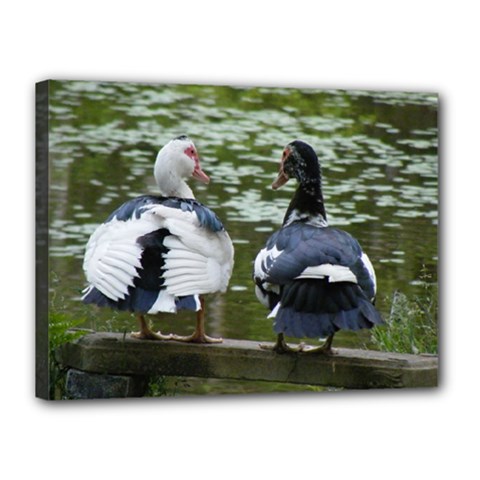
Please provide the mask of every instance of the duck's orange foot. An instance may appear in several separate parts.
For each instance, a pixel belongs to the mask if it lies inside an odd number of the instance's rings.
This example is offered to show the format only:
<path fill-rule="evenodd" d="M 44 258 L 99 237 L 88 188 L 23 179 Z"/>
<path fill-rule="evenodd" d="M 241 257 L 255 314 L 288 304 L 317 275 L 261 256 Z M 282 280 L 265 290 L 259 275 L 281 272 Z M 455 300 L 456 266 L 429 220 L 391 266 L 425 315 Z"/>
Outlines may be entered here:
<path fill-rule="evenodd" d="M 217 338 L 211 337 L 203 333 L 195 332 L 193 334 L 186 336 L 172 335 L 171 339 L 177 341 L 181 342 L 196 343 L 223 343 L 223 338 Z"/>
<path fill-rule="evenodd" d="M 135 332 L 131 332 L 131 337 L 134 338 L 138 339 L 157 340 L 172 340 L 173 336 L 172 334 L 165 335 L 160 332 L 154 332 L 150 330 L 141 330 L 143 331 Z"/>
<path fill-rule="evenodd" d="M 303 352 L 304 344 L 302 343 L 295 347 L 289 346 L 285 341 L 282 334 L 280 334 L 277 339 L 276 343 L 272 345 L 270 344 L 259 344 L 259 348 L 266 350 L 271 350 L 275 352 L 280 354 L 289 353 L 294 353 Z"/>
<path fill-rule="evenodd" d="M 289 346 L 286 342 L 283 333 L 279 333 L 277 337 L 276 343 L 272 345 L 264 344 L 259 344 L 259 347 L 266 350 L 271 350 L 277 353 L 283 354 L 284 353 L 301 353 L 316 354 L 333 355 L 337 353 L 331 346 L 333 338 L 333 334 L 327 338 L 326 342 L 322 345 L 318 347 L 308 346 L 303 342 L 298 345 L 294 347 Z"/>

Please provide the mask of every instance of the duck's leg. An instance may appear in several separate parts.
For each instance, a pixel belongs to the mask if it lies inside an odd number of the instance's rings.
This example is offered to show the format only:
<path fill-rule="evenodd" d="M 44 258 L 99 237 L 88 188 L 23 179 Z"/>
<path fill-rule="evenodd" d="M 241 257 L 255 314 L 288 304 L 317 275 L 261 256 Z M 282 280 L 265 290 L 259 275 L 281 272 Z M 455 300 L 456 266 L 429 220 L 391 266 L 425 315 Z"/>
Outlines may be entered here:
<path fill-rule="evenodd" d="M 161 340 L 168 340 L 172 339 L 172 334 L 167 335 L 163 335 L 160 331 L 156 333 L 151 330 L 148 326 L 146 320 L 142 314 L 137 314 L 136 318 L 139 323 L 140 327 L 140 332 L 132 332 L 131 335 L 134 338 L 140 339 Z"/>
<path fill-rule="evenodd" d="M 268 350 L 272 350 L 278 353 L 306 353 L 329 354 L 334 354 L 335 352 L 331 347 L 334 335 L 335 334 L 328 336 L 324 344 L 318 347 L 309 347 L 302 343 L 295 347 L 290 347 L 285 341 L 283 332 L 277 335 L 277 341 L 273 346 L 264 344 L 259 344 L 260 348 Z"/>
<path fill-rule="evenodd" d="M 329 335 L 323 344 L 317 347 L 307 347 L 302 349 L 302 352 L 307 353 L 313 353 L 330 355 L 336 353 L 336 351 L 331 347 L 334 335 L 334 333 L 330 334 L 332 335 Z"/>
<path fill-rule="evenodd" d="M 283 333 L 278 333 L 276 342 L 273 346 L 264 344 L 259 344 L 260 348 L 267 350 L 272 350 L 277 353 L 295 353 L 303 351 L 303 344 L 301 344 L 296 347 L 290 347 L 286 342 Z"/>
<path fill-rule="evenodd" d="M 200 297 L 200 301 L 201 307 L 197 313 L 196 322 L 196 328 L 193 334 L 187 336 L 183 336 L 173 335 L 172 339 L 177 341 L 197 343 L 219 343 L 223 342 L 223 338 L 214 338 L 206 335 L 205 330 L 205 319 L 204 321 L 205 303 L 203 297 Z"/>

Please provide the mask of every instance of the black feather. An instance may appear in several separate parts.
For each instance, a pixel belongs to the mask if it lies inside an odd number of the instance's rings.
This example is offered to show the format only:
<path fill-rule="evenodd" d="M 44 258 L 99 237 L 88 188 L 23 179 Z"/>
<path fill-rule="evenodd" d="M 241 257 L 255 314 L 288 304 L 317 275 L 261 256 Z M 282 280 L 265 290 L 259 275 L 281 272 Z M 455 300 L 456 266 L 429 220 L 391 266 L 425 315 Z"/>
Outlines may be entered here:
<path fill-rule="evenodd" d="M 275 320 L 275 332 L 299 338 L 306 337 L 326 337 L 340 329 L 357 330 L 364 328 L 372 328 L 374 325 L 384 323 L 379 314 L 358 285 L 348 282 L 330 282 L 326 279 L 300 279 L 287 284 L 284 288 L 280 300 L 281 306 L 278 311 Z"/>
<path fill-rule="evenodd" d="M 164 244 L 165 237 L 171 234 L 168 229 L 163 228 L 150 233 L 138 238 L 137 242 L 142 248 L 142 252 L 140 260 L 141 264 L 141 268 L 137 268 L 138 275 L 140 276 L 134 279 L 134 286 L 148 290 L 153 290 L 158 292 L 164 283 L 163 277 L 165 261 L 163 256 L 170 250 Z"/>
<path fill-rule="evenodd" d="M 197 216 L 201 226 L 215 232 L 224 230 L 224 226 L 216 214 L 210 209 L 194 199 L 186 199 L 174 197 L 166 197 L 150 195 L 142 195 L 126 202 L 109 215 L 105 223 L 107 223 L 115 219 L 121 221 L 126 221 L 134 218 L 139 219 L 149 205 L 163 205 L 170 208 L 176 208 L 183 211 L 194 212 Z"/>

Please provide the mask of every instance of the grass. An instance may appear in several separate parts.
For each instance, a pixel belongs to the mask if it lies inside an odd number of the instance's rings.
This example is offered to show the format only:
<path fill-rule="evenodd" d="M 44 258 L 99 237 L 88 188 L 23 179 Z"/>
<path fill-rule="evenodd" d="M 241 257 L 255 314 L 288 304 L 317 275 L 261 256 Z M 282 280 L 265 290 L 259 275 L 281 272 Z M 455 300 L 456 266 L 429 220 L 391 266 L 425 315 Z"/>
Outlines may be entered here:
<path fill-rule="evenodd" d="M 423 286 L 422 294 L 409 298 L 401 292 L 397 291 L 392 296 L 389 315 L 386 319 L 386 325 L 372 330 L 372 343 L 381 350 L 415 354 L 424 353 L 436 354 L 438 350 L 438 334 L 437 330 L 438 308 L 438 287 L 436 283 L 428 283 L 429 277 L 424 271 L 421 278 Z"/>
<path fill-rule="evenodd" d="M 64 313 L 54 312 L 50 312 L 49 319 L 49 395 L 50 399 L 54 399 L 63 398 L 65 390 L 65 371 L 57 361 L 55 355 L 56 349 L 61 345 L 72 341 L 84 335 L 88 331 L 77 327 L 83 323 L 85 319 L 75 319 Z"/>
<path fill-rule="evenodd" d="M 187 380 L 180 377 L 174 377 L 158 376 L 156 377 L 151 377 L 148 384 L 147 391 L 145 395 L 147 397 L 151 397 L 176 396 L 179 390 L 185 391 L 189 389 L 190 385 Z"/>

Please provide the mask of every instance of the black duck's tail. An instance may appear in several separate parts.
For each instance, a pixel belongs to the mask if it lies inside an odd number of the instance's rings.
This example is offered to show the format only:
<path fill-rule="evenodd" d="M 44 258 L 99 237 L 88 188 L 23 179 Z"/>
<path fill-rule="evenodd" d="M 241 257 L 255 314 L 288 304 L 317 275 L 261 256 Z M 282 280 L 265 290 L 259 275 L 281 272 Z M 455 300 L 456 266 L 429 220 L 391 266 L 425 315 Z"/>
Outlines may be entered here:
<path fill-rule="evenodd" d="M 357 284 L 349 282 L 330 282 L 326 279 L 303 279 L 294 281 L 284 286 L 280 301 L 281 305 L 276 315 L 274 326 L 275 332 L 298 338 L 306 337 L 313 338 L 324 338 L 341 329 L 354 330 L 365 328 L 371 328 L 375 325 L 384 323 L 380 315 L 361 289 Z"/>

